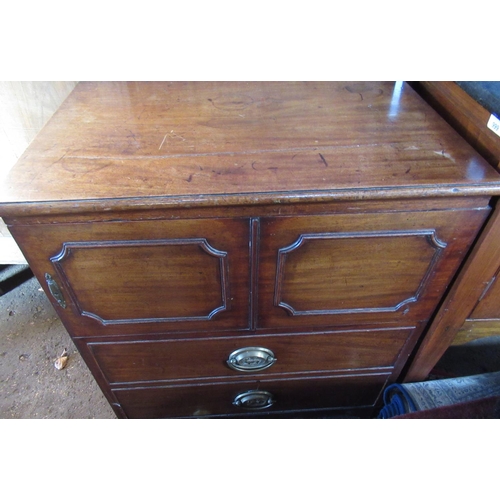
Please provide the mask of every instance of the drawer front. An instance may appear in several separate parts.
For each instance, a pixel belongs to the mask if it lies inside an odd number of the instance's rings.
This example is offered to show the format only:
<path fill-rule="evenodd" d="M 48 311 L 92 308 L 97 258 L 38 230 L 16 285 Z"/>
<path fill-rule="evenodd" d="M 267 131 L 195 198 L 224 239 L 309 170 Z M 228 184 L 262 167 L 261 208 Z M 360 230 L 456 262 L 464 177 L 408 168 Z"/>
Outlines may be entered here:
<path fill-rule="evenodd" d="M 169 220 L 83 224 L 62 224 L 50 226 L 13 227 L 15 234 L 25 249 L 28 260 L 53 302 L 54 306 L 74 336 L 105 335 L 177 330 L 248 329 L 249 259 L 249 221 L 244 219 L 205 220 Z"/>
<path fill-rule="evenodd" d="M 87 342 L 87 347 L 109 384 L 168 380 L 212 378 L 245 376 L 254 378 L 257 371 L 259 377 L 267 377 L 278 374 L 377 368 L 392 369 L 414 329 L 394 329 L 284 335 L 259 335 L 216 338 L 201 340 L 176 340 L 108 342 Z"/>
<path fill-rule="evenodd" d="M 116 389 L 113 393 L 128 418 L 159 418 L 246 415 L 256 415 L 260 413 L 294 411 L 304 409 L 349 408 L 375 405 L 387 379 L 387 374 L 345 377 L 322 377 L 212 384 L 207 384 L 130 389 Z"/>
<path fill-rule="evenodd" d="M 258 326 L 262 328 L 298 328 L 306 326 L 353 325 L 373 324 L 384 322 L 411 325 L 430 317 L 487 215 L 489 210 L 447 210 L 448 211 L 379 213 L 273 218 L 262 219 L 259 277 L 259 309 Z"/>

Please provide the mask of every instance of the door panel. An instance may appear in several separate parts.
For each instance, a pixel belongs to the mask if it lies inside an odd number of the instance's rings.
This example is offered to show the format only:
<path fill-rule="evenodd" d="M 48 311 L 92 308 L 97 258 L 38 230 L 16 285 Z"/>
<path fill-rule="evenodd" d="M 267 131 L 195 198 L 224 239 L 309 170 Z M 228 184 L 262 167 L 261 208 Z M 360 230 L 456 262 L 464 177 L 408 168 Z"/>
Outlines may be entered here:
<path fill-rule="evenodd" d="M 179 322 L 193 320 L 208 320 L 216 314 L 227 310 L 229 303 L 227 252 L 214 249 L 203 238 L 186 239 L 141 240 L 129 241 L 104 241 L 65 243 L 62 253 L 51 259 L 80 313 L 104 324 L 118 324 L 148 322 Z"/>
<path fill-rule="evenodd" d="M 386 322 L 410 325 L 428 319 L 435 307 L 487 214 L 487 210 L 451 210 L 447 211 L 362 214 L 263 219 L 261 227 L 261 246 L 259 276 L 259 327 L 264 328 L 340 325 L 359 325 Z"/>
<path fill-rule="evenodd" d="M 416 301 L 445 245 L 435 239 L 435 231 L 403 231 L 373 232 L 367 231 L 358 233 L 330 233 L 302 234 L 294 245 L 278 251 L 278 265 L 275 294 L 275 305 L 288 310 L 295 315 L 337 314 L 368 311 L 385 312 L 395 312 L 406 304 Z M 400 276 L 405 279 L 385 280 L 385 275 L 376 280 L 370 278 L 382 272 L 387 276 Z"/>
<path fill-rule="evenodd" d="M 28 258 L 39 276 L 49 275 L 68 307 L 55 302 L 65 322 L 69 323 L 74 336 L 138 333 L 154 331 L 244 329 L 248 328 L 249 254 L 249 221 L 244 219 L 190 220 L 76 224 L 31 227 L 29 231 L 19 225 L 13 229 L 26 247 L 36 249 Z"/>

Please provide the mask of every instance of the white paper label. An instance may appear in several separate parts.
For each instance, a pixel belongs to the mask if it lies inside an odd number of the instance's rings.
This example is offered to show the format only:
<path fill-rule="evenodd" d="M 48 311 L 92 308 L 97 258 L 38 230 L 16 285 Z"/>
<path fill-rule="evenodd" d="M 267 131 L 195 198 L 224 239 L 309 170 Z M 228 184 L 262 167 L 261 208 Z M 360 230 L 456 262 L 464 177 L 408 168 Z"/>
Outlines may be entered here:
<path fill-rule="evenodd" d="M 500 120 L 496 117 L 494 115 L 490 115 L 490 117 L 487 124 L 487 127 L 499 136 L 500 136 Z"/>

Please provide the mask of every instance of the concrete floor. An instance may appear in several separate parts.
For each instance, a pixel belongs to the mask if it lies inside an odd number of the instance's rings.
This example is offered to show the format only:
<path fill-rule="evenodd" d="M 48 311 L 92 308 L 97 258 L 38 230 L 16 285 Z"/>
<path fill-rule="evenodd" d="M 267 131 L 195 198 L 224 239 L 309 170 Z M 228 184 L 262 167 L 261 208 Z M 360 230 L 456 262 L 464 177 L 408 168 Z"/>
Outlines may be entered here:
<path fill-rule="evenodd" d="M 93 378 L 36 279 L 32 278 L 0 297 L 0 419 L 114 419 L 115 415 Z M 65 348 L 69 355 L 67 367 L 61 370 L 55 369 L 54 362 L 62 353 Z"/>
<path fill-rule="evenodd" d="M 115 415 L 93 378 L 36 279 L 32 278 L 0 297 L 0 419 L 115 419 Z M 462 346 L 450 347 L 436 367 L 439 373 L 448 374 L 448 378 L 496 371 L 500 371 L 500 336 L 474 341 Z M 70 355 L 66 368 L 57 371 L 53 363 L 65 348 Z"/>

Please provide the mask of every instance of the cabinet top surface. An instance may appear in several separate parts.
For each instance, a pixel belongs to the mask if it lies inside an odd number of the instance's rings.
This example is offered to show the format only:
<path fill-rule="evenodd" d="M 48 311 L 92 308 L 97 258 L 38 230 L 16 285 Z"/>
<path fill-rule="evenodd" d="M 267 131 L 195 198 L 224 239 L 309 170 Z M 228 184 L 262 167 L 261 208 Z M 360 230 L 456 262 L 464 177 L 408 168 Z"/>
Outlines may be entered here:
<path fill-rule="evenodd" d="M 406 84 L 390 82 L 90 82 L 80 83 L 24 153 L 0 187 L 0 215 L 28 209 L 41 211 L 45 207 L 73 210 L 86 204 L 95 207 L 135 205 L 243 204 L 301 199 L 355 199 L 409 196 L 500 194 L 500 175 L 478 154 Z"/>

